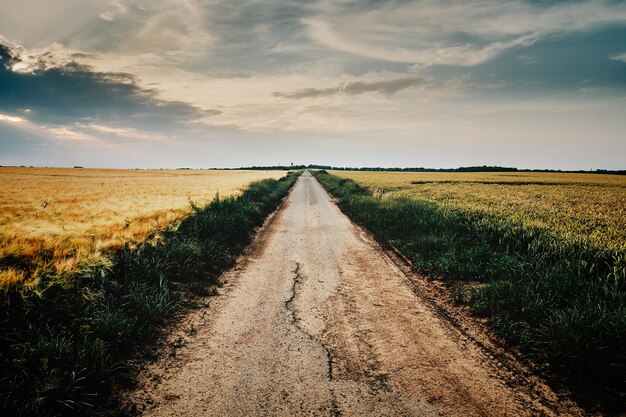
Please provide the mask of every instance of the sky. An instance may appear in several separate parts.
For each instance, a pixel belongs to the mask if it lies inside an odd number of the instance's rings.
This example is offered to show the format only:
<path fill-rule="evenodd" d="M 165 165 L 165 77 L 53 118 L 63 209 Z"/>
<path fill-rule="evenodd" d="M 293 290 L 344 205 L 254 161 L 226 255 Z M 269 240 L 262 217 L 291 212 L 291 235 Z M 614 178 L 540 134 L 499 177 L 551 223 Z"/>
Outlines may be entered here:
<path fill-rule="evenodd" d="M 321 164 L 339 166 L 449 167 L 487 165 L 558 169 L 626 169 L 626 1 L 606 0 L 304 0 L 0 0 L 0 165 L 75 166 L 134 168 L 221 167 L 285 164 Z"/>

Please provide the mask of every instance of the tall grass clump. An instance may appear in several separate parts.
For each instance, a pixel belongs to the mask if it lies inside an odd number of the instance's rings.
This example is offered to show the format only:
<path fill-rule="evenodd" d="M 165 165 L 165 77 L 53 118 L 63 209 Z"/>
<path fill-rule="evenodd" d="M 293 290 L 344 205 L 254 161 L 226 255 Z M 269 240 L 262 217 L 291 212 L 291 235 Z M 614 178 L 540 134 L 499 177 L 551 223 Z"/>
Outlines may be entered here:
<path fill-rule="evenodd" d="M 379 237 L 389 242 L 411 259 L 415 267 L 431 277 L 482 284 L 467 286 L 468 292 L 458 299 L 467 303 L 473 314 L 488 318 L 493 329 L 554 375 L 561 375 L 569 386 L 579 393 L 583 401 L 594 401 L 600 397 L 603 407 L 623 409 L 626 401 L 626 253 L 613 249 L 602 249 L 577 242 L 567 242 L 552 235 L 542 228 L 533 228 L 485 213 L 467 212 L 409 197 L 385 198 L 384 194 L 372 192 L 351 180 L 319 171 L 314 174 L 328 191 L 337 198 L 340 208 L 355 221 Z"/>
<path fill-rule="evenodd" d="M 185 218 L 177 228 L 152 237 L 136 247 L 128 246 L 116 252 L 82 262 L 76 272 L 59 275 L 45 275 L 35 284 L 16 279 L 0 287 L 0 405 L 4 415 L 25 416 L 85 415 L 91 413 L 93 404 L 110 392 L 112 378 L 123 373 L 125 360 L 158 338 L 160 328 L 178 307 L 181 292 L 187 288 L 215 284 L 224 270 L 231 266 L 267 216 L 278 207 L 297 178 L 297 173 L 290 173 L 279 180 L 270 179 L 254 182 L 238 197 L 216 198 L 204 208 L 193 205 L 192 214 Z M 11 259 L 1 259 L 0 268 L 12 270 Z"/>

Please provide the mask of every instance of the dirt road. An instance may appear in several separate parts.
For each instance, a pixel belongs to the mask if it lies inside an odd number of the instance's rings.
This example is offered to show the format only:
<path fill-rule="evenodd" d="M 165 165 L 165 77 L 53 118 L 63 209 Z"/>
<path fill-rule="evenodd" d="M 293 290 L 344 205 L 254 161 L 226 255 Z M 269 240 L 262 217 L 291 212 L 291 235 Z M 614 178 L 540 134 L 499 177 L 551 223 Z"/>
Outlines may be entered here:
<path fill-rule="evenodd" d="M 229 282 L 208 308 L 194 311 L 185 323 L 172 337 L 180 347 L 175 358 L 166 357 L 144 370 L 140 389 L 128 395 L 145 416 L 215 416 L 290 415 L 343 416 L 359 415 L 420 416 L 440 415 L 471 416 L 577 415 L 581 412 L 569 402 L 560 399 L 541 381 L 525 373 L 523 367 L 473 332 L 470 324 L 452 320 L 425 295 L 420 295 L 420 284 L 360 228 L 352 224 L 339 210 L 314 177 L 306 173 L 301 176 L 284 206 L 260 233 L 246 258 L 224 278 Z"/>

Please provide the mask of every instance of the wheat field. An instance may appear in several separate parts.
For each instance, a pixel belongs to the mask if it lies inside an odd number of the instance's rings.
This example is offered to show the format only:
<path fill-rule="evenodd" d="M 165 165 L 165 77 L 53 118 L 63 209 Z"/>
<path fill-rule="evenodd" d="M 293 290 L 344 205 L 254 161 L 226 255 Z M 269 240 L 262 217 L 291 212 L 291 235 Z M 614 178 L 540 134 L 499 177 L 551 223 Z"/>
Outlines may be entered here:
<path fill-rule="evenodd" d="M 440 281 L 454 303 L 466 306 L 472 314 L 484 318 L 492 330 L 520 350 L 542 368 L 563 376 L 576 388 L 622 405 L 626 365 L 626 240 L 626 177 L 616 175 L 518 172 L 482 173 L 333 172 L 320 171 L 315 175 L 336 199 L 341 209 L 357 223 L 396 247 L 410 259 L 414 267 L 427 277 Z"/>
<path fill-rule="evenodd" d="M 152 233 L 174 225 L 191 211 L 190 200 L 201 207 L 217 195 L 223 197 L 235 195 L 250 182 L 267 178 L 280 178 L 286 174 L 282 171 L 203 170 L 133 170 L 54 168 L 28 168 L 0 167 L 0 287 L 22 282 L 35 285 L 43 274 L 61 275 L 74 272 L 80 263 L 99 258 L 102 254 L 127 244 L 139 243 Z"/>
<path fill-rule="evenodd" d="M 626 251 L 626 176 L 593 174 L 513 172 L 489 173 L 437 173 L 333 171 L 336 176 L 352 179 L 384 198 L 407 197 L 433 202 L 451 209 L 491 214 L 526 227 L 539 228 L 561 239 L 602 249 Z"/>

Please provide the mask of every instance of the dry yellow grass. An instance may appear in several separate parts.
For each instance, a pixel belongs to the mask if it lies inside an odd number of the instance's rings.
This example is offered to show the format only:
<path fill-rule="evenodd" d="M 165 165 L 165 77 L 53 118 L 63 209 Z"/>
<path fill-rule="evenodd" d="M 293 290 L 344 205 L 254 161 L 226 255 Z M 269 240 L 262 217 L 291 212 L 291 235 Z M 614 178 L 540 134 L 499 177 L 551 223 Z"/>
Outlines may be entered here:
<path fill-rule="evenodd" d="M 388 198 L 407 197 L 430 201 L 450 208 L 491 214 L 526 226 L 542 228 L 560 238 L 603 249 L 626 251 L 626 176 L 590 174 L 507 172 L 503 173 L 425 173 L 332 171 L 334 175 L 352 179 Z"/>
<path fill-rule="evenodd" d="M 0 287 L 29 277 L 34 283 L 43 272 L 61 274 L 73 272 L 81 261 L 99 257 L 104 252 L 120 247 L 128 242 L 133 243 L 143 240 L 151 233 L 176 223 L 190 212 L 190 199 L 199 205 L 204 205 L 218 193 L 222 197 L 235 195 L 251 181 L 267 178 L 281 178 L 286 172 L 276 171 L 175 170 L 121 170 L 54 168 L 18 168 L 0 167 Z M 15 265 L 18 258 L 23 269 L 3 267 L 9 263 Z"/>

